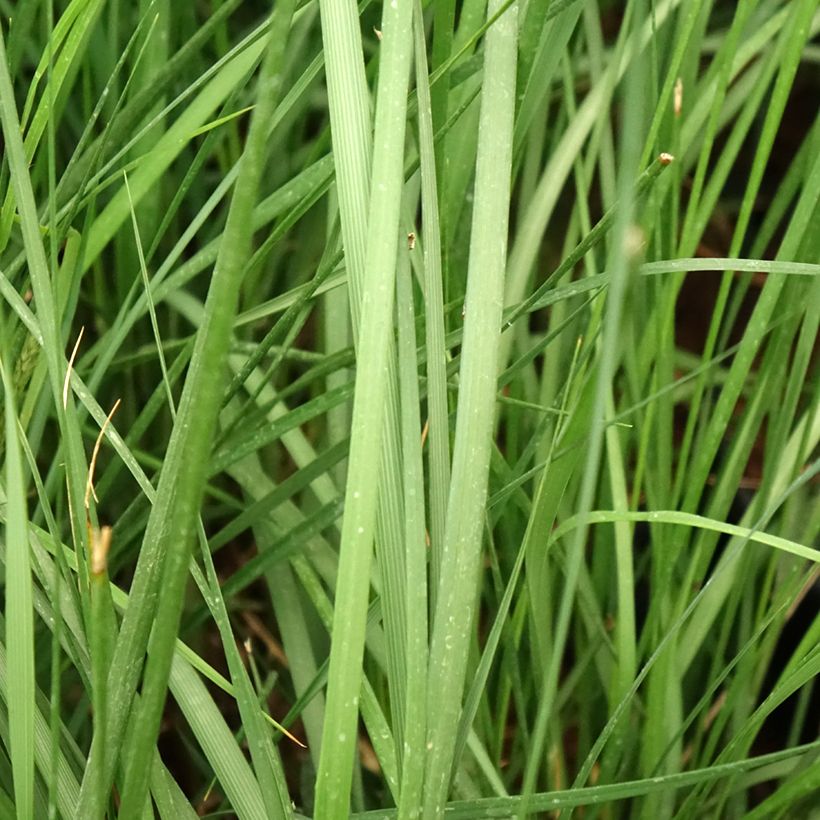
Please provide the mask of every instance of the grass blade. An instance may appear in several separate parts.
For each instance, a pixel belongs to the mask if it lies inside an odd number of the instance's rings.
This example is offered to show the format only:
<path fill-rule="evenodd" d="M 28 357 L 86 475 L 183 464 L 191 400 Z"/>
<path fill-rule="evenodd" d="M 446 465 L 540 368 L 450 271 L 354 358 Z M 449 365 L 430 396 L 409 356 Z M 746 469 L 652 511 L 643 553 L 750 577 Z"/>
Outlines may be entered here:
<path fill-rule="evenodd" d="M 351 441 L 331 649 L 326 712 L 316 793 L 316 809 L 319 816 L 344 818 L 348 813 L 368 597 L 371 560 L 379 487 L 372 465 L 378 463 L 385 420 L 384 406 L 388 393 L 388 342 L 392 329 L 395 273 L 401 192 L 404 180 L 403 161 L 407 97 L 412 51 L 412 9 L 409 3 L 384 6 L 382 24 L 383 44 L 376 115 L 370 208 L 358 348 L 356 386 L 351 427 Z"/>
<path fill-rule="evenodd" d="M 424 817 L 441 818 L 447 800 L 456 726 L 461 706 L 473 618 L 495 407 L 496 371 L 500 341 L 510 193 L 517 30 L 517 4 L 512 6 L 487 33 L 484 86 L 482 92 L 469 270 L 458 410 L 441 573 L 430 649 L 428 750 L 425 777 Z M 502 4 L 496 2 L 488 5 L 488 17 Z"/>
<path fill-rule="evenodd" d="M 6 506 L 5 537 L 5 615 L 8 662 L 14 672 L 9 678 L 6 690 L 10 741 L 9 749 L 12 766 L 15 803 L 18 819 L 33 817 L 34 777 L 34 714 L 35 710 L 34 635 L 32 596 L 32 582 L 27 534 L 28 518 L 26 499 L 26 484 L 18 438 L 18 423 L 14 390 L 6 362 L 0 357 L 0 367 L 4 396 L 6 456 L 5 484 Z M 5 347 L 5 322 L 0 316 L 0 339 Z"/>

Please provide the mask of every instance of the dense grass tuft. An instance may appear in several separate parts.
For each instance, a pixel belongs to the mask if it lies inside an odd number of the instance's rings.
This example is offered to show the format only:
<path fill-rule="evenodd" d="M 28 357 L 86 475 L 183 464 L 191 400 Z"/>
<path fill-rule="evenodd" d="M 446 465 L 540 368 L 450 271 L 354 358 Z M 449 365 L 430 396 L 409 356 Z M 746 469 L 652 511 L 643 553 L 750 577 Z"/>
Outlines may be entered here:
<path fill-rule="evenodd" d="M 819 652 L 820 320 L 820 0 L 436 0 L 171 3 L 167 0 L 1 3 L 0 72 L 0 377 L 4 401 L 0 506 L 4 612 L 0 632 L 0 815 L 21 818 L 466 818 L 553 817 L 808 818 L 820 786 Z"/>

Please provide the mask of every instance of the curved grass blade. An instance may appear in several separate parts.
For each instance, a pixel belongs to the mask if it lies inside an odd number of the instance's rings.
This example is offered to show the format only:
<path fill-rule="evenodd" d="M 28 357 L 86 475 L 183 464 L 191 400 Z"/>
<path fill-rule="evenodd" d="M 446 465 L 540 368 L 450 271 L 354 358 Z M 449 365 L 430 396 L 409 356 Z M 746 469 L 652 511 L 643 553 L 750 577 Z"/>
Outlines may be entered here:
<path fill-rule="evenodd" d="M 35 712 L 34 635 L 32 596 L 32 582 L 27 533 L 28 517 L 26 498 L 26 483 L 18 438 L 18 423 L 14 389 L 7 364 L 0 355 L 0 375 L 3 387 L 6 453 L 5 476 L 6 515 L 5 526 L 5 639 L 10 667 L 14 670 L 7 683 L 6 692 L 9 727 L 9 750 L 12 767 L 16 813 L 20 820 L 34 816 L 34 716 Z M 0 342 L 6 347 L 5 321 L 0 315 Z"/>

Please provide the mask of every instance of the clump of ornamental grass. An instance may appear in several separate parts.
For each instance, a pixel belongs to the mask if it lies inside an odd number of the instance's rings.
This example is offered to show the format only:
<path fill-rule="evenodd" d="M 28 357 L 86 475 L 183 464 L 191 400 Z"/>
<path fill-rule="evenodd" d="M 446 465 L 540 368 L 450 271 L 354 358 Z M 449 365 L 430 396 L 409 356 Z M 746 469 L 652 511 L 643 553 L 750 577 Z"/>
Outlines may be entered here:
<path fill-rule="evenodd" d="M 0 632 L 0 808 L 5 817 L 453 818 L 518 817 L 807 817 L 820 779 L 817 698 L 820 387 L 816 351 L 820 304 L 820 118 L 816 115 L 819 0 L 579 0 L 218 2 L 50 0 L 6 5 L 0 51 L 0 358 L 4 412 L 0 506 L 4 612 Z"/>

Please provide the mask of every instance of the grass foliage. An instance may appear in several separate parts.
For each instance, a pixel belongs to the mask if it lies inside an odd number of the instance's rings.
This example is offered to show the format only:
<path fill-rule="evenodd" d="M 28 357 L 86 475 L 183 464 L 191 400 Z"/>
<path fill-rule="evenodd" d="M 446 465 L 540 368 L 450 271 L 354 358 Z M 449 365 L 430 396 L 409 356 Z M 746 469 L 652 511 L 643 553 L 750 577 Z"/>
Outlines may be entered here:
<path fill-rule="evenodd" d="M 4 405 L 0 499 L 3 612 L 0 633 L 0 815 L 21 818 L 470 818 L 810 817 L 820 783 L 819 637 L 820 309 L 820 0 L 394 0 L 171 3 L 167 0 L 3 0 L 0 45 L 0 372 Z"/>

